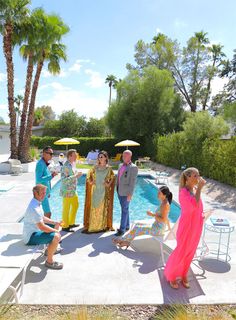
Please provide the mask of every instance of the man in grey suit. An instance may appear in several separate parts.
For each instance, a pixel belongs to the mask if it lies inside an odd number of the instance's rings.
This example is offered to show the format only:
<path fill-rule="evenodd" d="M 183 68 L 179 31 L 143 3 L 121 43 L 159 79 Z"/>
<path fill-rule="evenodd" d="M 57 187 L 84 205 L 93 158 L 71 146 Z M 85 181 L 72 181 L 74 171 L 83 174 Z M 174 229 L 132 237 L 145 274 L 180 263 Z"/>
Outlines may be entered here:
<path fill-rule="evenodd" d="M 117 178 L 117 192 L 121 207 L 121 218 L 120 227 L 117 231 L 116 236 L 121 236 L 130 228 L 129 213 L 129 206 L 133 193 L 135 185 L 138 172 L 138 169 L 136 165 L 132 163 L 131 159 L 132 157 L 132 152 L 129 150 L 125 150 L 123 153 L 123 163 L 119 166 Z"/>

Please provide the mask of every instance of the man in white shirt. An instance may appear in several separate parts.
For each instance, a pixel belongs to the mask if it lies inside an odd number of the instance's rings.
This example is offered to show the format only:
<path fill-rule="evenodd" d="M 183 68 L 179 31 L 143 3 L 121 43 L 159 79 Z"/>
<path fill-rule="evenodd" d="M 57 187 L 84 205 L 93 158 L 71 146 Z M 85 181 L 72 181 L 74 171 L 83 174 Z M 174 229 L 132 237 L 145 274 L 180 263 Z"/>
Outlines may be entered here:
<path fill-rule="evenodd" d="M 26 245 L 31 245 L 48 244 L 47 253 L 47 259 L 45 263 L 45 266 L 52 269 L 62 269 L 64 264 L 54 261 L 53 260 L 53 256 L 56 251 L 61 238 L 59 231 L 60 223 L 52 220 L 45 216 L 42 209 L 41 204 L 46 195 L 46 191 L 47 187 L 41 184 L 37 184 L 33 189 L 33 193 L 34 197 L 29 204 L 24 217 L 23 240 Z"/>

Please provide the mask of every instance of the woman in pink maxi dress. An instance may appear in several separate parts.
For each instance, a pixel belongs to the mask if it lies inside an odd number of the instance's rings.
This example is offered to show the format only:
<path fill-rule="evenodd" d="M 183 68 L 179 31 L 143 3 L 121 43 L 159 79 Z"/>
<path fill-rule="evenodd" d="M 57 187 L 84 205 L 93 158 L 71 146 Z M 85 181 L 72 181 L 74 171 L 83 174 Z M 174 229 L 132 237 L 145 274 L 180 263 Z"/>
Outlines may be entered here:
<path fill-rule="evenodd" d="M 179 224 L 176 236 L 177 242 L 177 246 L 168 259 L 164 272 L 165 278 L 169 281 L 172 288 L 178 289 L 178 284 L 175 280 L 180 277 L 182 280 L 183 287 L 190 288 L 187 276 L 190 265 L 195 253 L 201 236 L 203 225 L 203 205 L 200 196 L 202 187 L 206 184 L 205 180 L 199 176 L 198 170 L 194 168 L 189 168 L 184 171 L 181 176 L 180 182 L 179 201 L 181 209 L 181 215 L 179 220 Z"/>

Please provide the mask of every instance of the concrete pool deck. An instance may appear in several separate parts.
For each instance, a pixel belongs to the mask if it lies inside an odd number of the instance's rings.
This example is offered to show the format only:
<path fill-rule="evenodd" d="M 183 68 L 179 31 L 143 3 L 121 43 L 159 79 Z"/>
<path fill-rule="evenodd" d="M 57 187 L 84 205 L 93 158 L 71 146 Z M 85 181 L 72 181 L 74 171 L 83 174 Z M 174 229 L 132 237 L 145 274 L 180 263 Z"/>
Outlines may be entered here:
<path fill-rule="evenodd" d="M 44 256 L 38 254 L 28 267 L 24 292 L 19 303 L 32 304 L 152 304 L 175 303 L 197 303 L 201 304 L 220 303 L 236 303 L 236 232 L 231 233 L 230 250 L 231 260 L 227 263 L 208 258 L 200 262 L 193 262 L 190 274 L 191 289 L 187 290 L 182 287 L 178 290 L 171 289 L 163 277 L 163 269 L 160 265 L 159 243 L 151 237 L 141 237 L 134 241 L 132 247 L 127 250 L 118 250 L 111 242 L 114 232 L 94 234 L 90 235 L 82 234 L 79 228 L 75 233 L 66 235 L 62 243 L 63 250 L 62 254 L 57 255 L 56 259 L 64 263 L 64 269 L 59 271 L 49 270 L 44 267 Z M 15 187 L 0 195 L 0 222 L 15 222 L 20 220 L 31 197 L 31 190 L 34 183 L 34 173 L 27 173 L 20 176 L 0 175 L 0 185 L 10 185 Z M 236 226 L 236 215 L 232 206 L 216 201 L 203 192 L 203 200 L 206 209 L 214 209 L 214 215 L 227 217 Z M 174 195 L 174 199 L 177 199 L 178 189 L 178 172 L 169 177 L 169 186 Z M 214 233 L 210 240 L 214 240 Z"/>

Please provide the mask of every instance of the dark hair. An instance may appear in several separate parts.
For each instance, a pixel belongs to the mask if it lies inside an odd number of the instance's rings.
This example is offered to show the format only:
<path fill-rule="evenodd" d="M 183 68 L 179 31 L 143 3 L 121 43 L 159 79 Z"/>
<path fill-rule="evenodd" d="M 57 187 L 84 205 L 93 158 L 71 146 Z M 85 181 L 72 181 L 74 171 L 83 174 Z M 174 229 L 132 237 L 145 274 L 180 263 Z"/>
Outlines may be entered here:
<path fill-rule="evenodd" d="M 47 146 L 43 148 L 43 152 L 45 152 L 49 150 L 49 149 L 53 149 L 52 148 L 51 146 Z"/>
<path fill-rule="evenodd" d="M 103 150 L 99 152 L 98 155 L 98 159 L 99 161 L 99 156 L 102 155 L 106 158 L 106 163 L 108 163 L 109 157 L 107 152 Z"/>
<path fill-rule="evenodd" d="M 159 192 L 160 190 L 166 197 L 169 203 L 170 204 L 171 204 L 173 196 L 168 187 L 167 186 L 163 186 L 159 188 Z"/>

